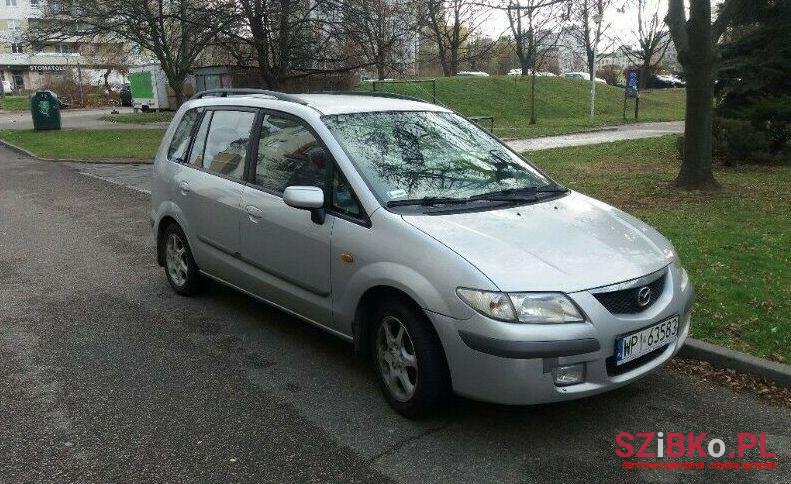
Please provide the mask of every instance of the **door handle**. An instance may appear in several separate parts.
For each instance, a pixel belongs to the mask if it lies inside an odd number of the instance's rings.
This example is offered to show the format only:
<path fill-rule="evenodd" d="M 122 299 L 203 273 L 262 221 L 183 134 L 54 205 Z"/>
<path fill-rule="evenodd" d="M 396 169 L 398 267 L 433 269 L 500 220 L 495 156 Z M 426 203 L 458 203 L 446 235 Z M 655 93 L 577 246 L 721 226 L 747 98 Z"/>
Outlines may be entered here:
<path fill-rule="evenodd" d="M 182 193 L 185 194 L 189 193 L 191 189 L 189 183 L 186 181 L 182 181 L 179 183 L 179 187 Z"/>
<path fill-rule="evenodd" d="M 264 213 L 262 210 L 252 205 L 246 205 L 245 210 L 249 217 L 252 222 L 256 223 L 263 217 Z"/>

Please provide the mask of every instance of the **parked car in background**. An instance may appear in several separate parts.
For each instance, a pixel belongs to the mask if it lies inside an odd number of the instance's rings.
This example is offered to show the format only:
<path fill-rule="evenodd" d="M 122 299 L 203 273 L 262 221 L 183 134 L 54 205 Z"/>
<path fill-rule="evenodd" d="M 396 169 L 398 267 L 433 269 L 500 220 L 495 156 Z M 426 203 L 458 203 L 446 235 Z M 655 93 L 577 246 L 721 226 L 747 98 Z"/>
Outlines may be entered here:
<path fill-rule="evenodd" d="M 671 75 L 663 74 L 653 76 L 650 83 L 650 87 L 655 88 L 678 88 L 685 87 L 686 83 L 682 80 L 675 76 Z"/>
<path fill-rule="evenodd" d="M 556 77 L 556 74 L 548 71 L 536 71 L 535 73 L 536 77 Z M 515 68 L 517 69 L 512 69 L 508 71 L 507 76 L 522 76 L 522 68 Z M 527 76 L 533 74 L 529 72 L 525 75 Z"/>
<path fill-rule="evenodd" d="M 438 407 L 451 391 L 471 398 L 506 404 L 538 404 L 579 398 L 618 388 L 658 369 L 678 352 L 689 334 L 693 288 L 672 244 L 649 225 L 611 206 L 561 186 L 485 130 L 446 108 L 402 96 L 365 93 L 292 95 L 267 91 L 221 90 L 200 94 L 179 108 L 154 161 L 150 217 L 157 243 L 157 259 L 175 293 L 195 295 L 204 277 L 219 281 L 352 342 L 360 356 L 369 356 L 384 398 L 397 411 L 412 418 Z"/>
<path fill-rule="evenodd" d="M 456 74 L 457 76 L 466 77 L 489 77 L 489 74 L 485 72 L 479 71 L 461 71 Z"/>
<path fill-rule="evenodd" d="M 131 89 L 129 84 L 123 84 L 119 92 L 121 106 L 132 107 L 132 98 Z"/>
<path fill-rule="evenodd" d="M 590 81 L 590 75 L 586 72 L 566 72 L 561 75 L 566 78 L 586 80 Z M 596 82 L 605 83 L 606 85 L 606 80 L 596 77 L 595 80 Z"/>

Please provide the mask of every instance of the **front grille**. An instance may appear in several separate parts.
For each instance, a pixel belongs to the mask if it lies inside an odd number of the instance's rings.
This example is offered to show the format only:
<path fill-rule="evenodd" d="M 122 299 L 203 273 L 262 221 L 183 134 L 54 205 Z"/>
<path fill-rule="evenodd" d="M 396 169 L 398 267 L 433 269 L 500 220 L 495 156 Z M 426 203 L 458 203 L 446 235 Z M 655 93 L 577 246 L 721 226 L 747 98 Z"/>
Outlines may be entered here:
<path fill-rule="evenodd" d="M 641 312 L 651 307 L 654 303 L 661 295 L 663 291 L 667 274 L 663 274 L 652 282 L 627 289 L 609 292 L 593 293 L 594 297 L 609 311 L 614 314 L 632 314 Z M 638 301 L 638 292 L 645 287 L 649 288 L 651 292 L 651 297 L 648 303 L 641 306 Z"/>

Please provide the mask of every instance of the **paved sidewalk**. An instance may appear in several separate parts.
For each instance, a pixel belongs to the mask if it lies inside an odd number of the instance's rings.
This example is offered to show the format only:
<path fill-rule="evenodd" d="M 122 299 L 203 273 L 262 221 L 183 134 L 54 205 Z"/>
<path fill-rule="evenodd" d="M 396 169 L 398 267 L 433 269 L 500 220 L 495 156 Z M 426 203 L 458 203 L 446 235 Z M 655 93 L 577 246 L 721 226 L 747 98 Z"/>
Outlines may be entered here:
<path fill-rule="evenodd" d="M 153 165 L 144 163 L 135 164 L 86 163 L 72 162 L 63 163 L 74 169 L 83 175 L 104 180 L 110 183 L 128 188 L 145 193 L 150 194 L 151 182 L 151 177 Z"/>
<path fill-rule="evenodd" d="M 508 146 L 518 152 L 533 151 L 556 148 L 597 144 L 616 141 L 657 137 L 672 134 L 683 133 L 684 127 L 684 121 L 677 121 L 673 122 L 659 122 L 628 124 L 591 132 L 526 139 L 507 141 Z"/>
<path fill-rule="evenodd" d="M 132 107 L 105 107 L 96 109 L 66 109 L 61 111 L 62 129 L 144 129 L 167 128 L 168 122 L 161 123 L 141 124 L 115 123 L 105 121 L 100 118 L 111 113 L 113 108 L 123 114 L 133 113 Z M 0 129 L 32 129 L 33 125 L 30 111 L 0 111 Z"/>

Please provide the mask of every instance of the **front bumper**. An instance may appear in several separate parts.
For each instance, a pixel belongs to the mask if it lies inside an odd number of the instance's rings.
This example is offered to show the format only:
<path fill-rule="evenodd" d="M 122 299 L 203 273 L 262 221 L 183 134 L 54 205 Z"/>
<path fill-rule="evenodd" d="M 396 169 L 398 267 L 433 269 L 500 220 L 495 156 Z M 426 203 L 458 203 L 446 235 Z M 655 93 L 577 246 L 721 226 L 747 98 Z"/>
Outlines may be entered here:
<path fill-rule="evenodd" d="M 654 304 L 642 313 L 630 315 L 613 315 L 602 306 L 590 292 L 584 291 L 568 295 L 588 316 L 588 322 L 551 325 L 519 324 L 495 321 L 478 314 L 469 319 L 460 320 L 429 312 L 442 343 L 450 370 L 454 391 L 461 395 L 479 400 L 505 404 L 535 404 L 580 398 L 620 387 L 662 366 L 680 350 L 689 334 L 693 293 L 691 285 L 682 291 L 678 266 L 670 265 L 666 289 Z M 647 327 L 676 315 L 680 316 L 678 340 L 621 367 L 613 365 L 616 337 Z M 585 363 L 585 382 L 573 385 L 557 387 L 554 383 L 552 371 L 557 366 Z"/>

